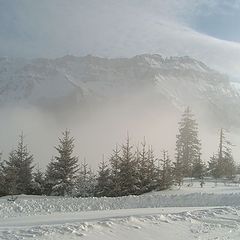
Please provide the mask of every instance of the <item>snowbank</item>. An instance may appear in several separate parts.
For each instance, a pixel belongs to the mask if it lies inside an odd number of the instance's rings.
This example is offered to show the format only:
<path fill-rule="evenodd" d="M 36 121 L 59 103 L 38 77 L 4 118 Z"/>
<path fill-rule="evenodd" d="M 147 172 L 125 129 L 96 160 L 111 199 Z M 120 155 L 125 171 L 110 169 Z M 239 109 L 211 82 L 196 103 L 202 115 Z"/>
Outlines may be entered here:
<path fill-rule="evenodd" d="M 143 208 L 175 207 L 191 207 L 224 206 L 236 206 L 240 205 L 240 193 L 224 193 L 220 194 L 208 193 L 192 193 L 190 194 L 175 194 L 159 195 L 155 194 L 138 196 L 130 196 L 114 198 L 74 198 L 52 197 L 33 197 L 33 198 L 21 196 L 14 202 L 9 202 L 4 198 L 0 199 L 0 218 L 4 218 L 20 216 L 27 216 L 43 214 L 50 214 L 58 212 L 76 212 L 83 211 L 106 210 L 124 209 Z"/>

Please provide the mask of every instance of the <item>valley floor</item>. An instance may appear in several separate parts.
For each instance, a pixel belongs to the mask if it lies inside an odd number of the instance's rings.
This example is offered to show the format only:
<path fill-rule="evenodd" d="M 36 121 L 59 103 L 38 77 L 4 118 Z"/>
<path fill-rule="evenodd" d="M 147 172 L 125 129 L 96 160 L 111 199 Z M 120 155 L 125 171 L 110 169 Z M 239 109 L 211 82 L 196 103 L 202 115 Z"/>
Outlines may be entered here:
<path fill-rule="evenodd" d="M 209 182 L 204 188 L 200 188 L 199 183 L 195 182 L 193 186 L 185 186 L 179 190 L 175 189 L 166 191 L 149 193 L 141 196 L 131 196 L 119 198 L 90 198 L 84 199 L 52 197 L 28 196 L 19 196 L 15 202 L 9 202 L 6 197 L 0 199 L 0 239 L 9 240 L 28 239 L 49 240 L 58 239 L 62 240 L 73 239 L 87 239 L 91 240 L 98 239 L 116 239 L 120 240 L 125 239 L 137 240 L 146 239 L 176 240 L 209 239 L 221 240 L 230 239 L 240 239 L 240 187 L 237 185 L 232 185 L 226 186 L 220 183 L 216 187 L 214 183 Z"/>

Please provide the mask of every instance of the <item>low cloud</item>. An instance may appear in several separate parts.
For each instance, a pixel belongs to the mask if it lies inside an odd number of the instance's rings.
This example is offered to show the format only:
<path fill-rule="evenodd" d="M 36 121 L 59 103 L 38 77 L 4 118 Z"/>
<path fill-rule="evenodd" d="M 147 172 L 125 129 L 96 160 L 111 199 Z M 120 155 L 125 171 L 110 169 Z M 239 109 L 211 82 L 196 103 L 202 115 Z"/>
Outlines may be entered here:
<path fill-rule="evenodd" d="M 238 1 L 219 1 L 215 0 L 209 1 L 202 1 L 196 0 L 190 1 L 184 0 L 160 1 L 154 0 L 146 1 L 142 0 L 124 1 L 105 0 L 101 1 L 93 0 L 86 1 L 80 0 L 55 0 L 49 1 L 13 0 L 13 1 L 0 1 L 0 55 L 18 57 L 59 57 L 67 54 L 84 55 L 88 54 L 109 57 L 120 57 L 131 56 L 143 53 L 159 53 L 166 56 L 175 55 L 188 55 L 203 61 L 216 69 L 227 73 L 232 76 L 238 77 L 240 72 L 239 66 L 240 58 L 240 44 L 217 39 L 198 32 L 191 28 L 191 22 L 202 14 L 212 14 L 216 11 L 230 12 L 234 6 L 239 7 Z"/>

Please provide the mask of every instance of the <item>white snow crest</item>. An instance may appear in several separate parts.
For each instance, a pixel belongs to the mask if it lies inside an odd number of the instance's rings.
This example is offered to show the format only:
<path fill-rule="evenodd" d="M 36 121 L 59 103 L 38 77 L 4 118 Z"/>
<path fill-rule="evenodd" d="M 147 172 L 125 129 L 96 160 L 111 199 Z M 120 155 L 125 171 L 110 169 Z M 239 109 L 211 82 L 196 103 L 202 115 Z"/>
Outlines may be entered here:
<path fill-rule="evenodd" d="M 21 197 L 14 202 L 9 202 L 5 199 L 0 201 L 0 218 L 4 219 L 5 218 L 21 216 L 29 216 L 39 214 L 45 215 L 60 212 L 77 212 L 84 211 L 107 210 L 123 209 L 144 208 L 176 207 L 197 207 L 208 206 L 206 207 L 215 206 L 238 206 L 240 203 L 240 193 L 225 194 L 201 193 L 190 193 L 192 194 L 180 195 L 154 195 L 132 196 L 113 198 L 74 198 L 52 197 L 46 197 L 29 199 L 25 199 Z"/>

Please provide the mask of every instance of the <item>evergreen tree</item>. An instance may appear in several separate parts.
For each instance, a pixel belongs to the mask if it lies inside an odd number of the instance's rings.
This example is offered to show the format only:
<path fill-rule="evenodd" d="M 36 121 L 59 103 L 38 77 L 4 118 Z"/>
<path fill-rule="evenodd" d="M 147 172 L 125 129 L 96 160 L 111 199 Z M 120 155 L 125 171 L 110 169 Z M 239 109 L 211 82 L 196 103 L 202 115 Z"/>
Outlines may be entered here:
<path fill-rule="evenodd" d="M 150 156 L 149 152 L 146 148 L 146 145 L 145 138 L 142 144 L 141 142 L 142 149 L 141 147 L 141 150 L 137 149 L 136 156 L 136 160 L 138 165 L 138 169 L 139 187 L 139 193 L 143 193 L 147 192 L 151 190 L 151 184 L 153 179 L 151 178 L 150 173 Z"/>
<path fill-rule="evenodd" d="M 202 160 L 200 155 L 197 160 L 196 158 L 196 160 L 193 163 L 192 175 L 194 178 L 201 179 L 204 177 L 205 173 L 205 165 Z"/>
<path fill-rule="evenodd" d="M 54 163 L 55 159 L 53 157 L 50 162 L 48 164 L 46 168 L 44 180 L 44 193 L 49 196 L 49 195 L 53 195 L 55 194 L 53 190 L 54 187 L 57 183 L 58 179 L 57 175 L 57 171 L 55 169 Z"/>
<path fill-rule="evenodd" d="M 220 166 L 218 162 L 218 158 L 214 153 L 212 157 L 211 157 L 209 162 L 208 163 L 208 171 L 211 176 L 216 179 L 220 177 L 221 175 L 221 171 Z"/>
<path fill-rule="evenodd" d="M 11 151 L 9 155 L 9 160 L 4 162 L 3 168 L 4 178 L 5 190 L 7 194 L 14 195 L 21 193 L 17 191 L 17 187 L 18 171 L 19 165 L 16 161 L 14 155 L 14 151 Z"/>
<path fill-rule="evenodd" d="M 104 156 L 99 166 L 97 181 L 96 191 L 95 189 L 96 196 L 100 197 L 105 196 L 111 196 L 111 185 L 110 170 L 108 166 L 108 165 L 105 163 L 104 158 Z"/>
<path fill-rule="evenodd" d="M 54 194 L 62 196 L 71 195 L 76 177 L 76 174 L 79 169 L 78 162 L 78 158 L 75 156 L 71 156 L 73 155 L 74 145 L 74 138 L 70 136 L 70 132 L 69 130 L 65 130 L 62 134 L 62 138 L 59 138 L 59 145 L 55 148 L 58 152 L 59 155 L 54 157 L 56 158 L 54 160 L 49 167 L 52 168 L 54 176 L 53 177 L 54 186 L 53 187 Z"/>
<path fill-rule="evenodd" d="M 239 176 L 240 172 L 240 165 L 239 162 L 236 166 L 236 171 L 235 169 L 236 174 L 238 174 Z"/>
<path fill-rule="evenodd" d="M 211 172 L 213 177 L 217 179 L 217 178 L 226 177 L 230 179 L 232 179 L 236 171 L 236 167 L 232 154 L 231 147 L 232 145 L 230 141 L 226 140 L 226 137 L 223 129 L 221 129 L 220 132 L 219 143 L 219 147 L 218 154 L 211 158 L 209 164 L 209 169 Z"/>
<path fill-rule="evenodd" d="M 160 171 L 160 189 L 162 190 L 167 189 L 171 187 L 173 183 L 173 170 L 172 166 L 171 161 L 170 159 L 167 151 L 163 150 L 163 154 L 162 156 L 161 163 L 162 167 Z"/>
<path fill-rule="evenodd" d="M 43 172 L 40 171 L 40 169 L 36 169 L 38 170 L 34 173 L 33 174 L 32 192 L 32 194 L 36 195 L 40 195 L 44 194 L 45 181 Z"/>
<path fill-rule="evenodd" d="M 30 154 L 27 148 L 27 145 L 24 144 L 24 137 L 22 133 L 19 138 L 18 144 L 16 149 L 10 152 L 8 160 L 4 162 L 3 168 L 4 172 L 4 176 L 7 189 L 9 194 L 27 194 L 31 193 L 32 187 L 32 185 L 33 155 Z"/>
<path fill-rule="evenodd" d="M 181 160 L 179 155 L 177 155 L 176 160 L 176 162 L 174 162 L 173 172 L 174 174 L 174 180 L 175 184 L 177 184 L 180 188 L 183 183 L 183 164 Z"/>
<path fill-rule="evenodd" d="M 118 196 L 122 195 L 120 194 L 121 190 L 121 186 L 120 181 L 121 181 L 120 174 L 120 168 L 122 159 L 120 155 L 121 154 L 121 150 L 119 148 L 117 144 L 115 148 L 113 151 L 112 155 L 111 155 L 109 160 L 110 164 L 110 183 L 111 189 L 110 196 Z"/>
<path fill-rule="evenodd" d="M 233 179 L 235 174 L 236 174 L 236 166 L 235 162 L 233 158 L 232 152 L 230 148 L 227 148 L 225 154 L 224 158 L 225 162 L 224 171 L 224 176 L 230 180 L 232 180 Z"/>
<path fill-rule="evenodd" d="M 198 138 L 198 125 L 195 119 L 193 119 L 193 115 L 189 107 L 184 111 L 181 121 L 179 123 L 179 134 L 177 134 L 176 149 L 176 156 L 178 159 L 182 164 L 182 166 L 183 176 L 188 177 L 192 177 L 192 172 L 193 164 L 198 158 L 200 154 L 201 146 L 200 141 Z"/>
<path fill-rule="evenodd" d="M 235 174 L 236 168 L 236 166 L 233 157 L 231 148 L 232 146 L 231 142 L 228 139 L 227 141 L 223 128 L 222 130 L 221 128 L 220 133 L 219 151 L 218 158 L 219 168 L 221 169 L 220 174 L 220 176 L 222 176 L 232 179 L 234 174 Z"/>
<path fill-rule="evenodd" d="M 156 189 L 158 185 L 158 172 L 155 164 L 156 160 L 152 146 L 151 145 L 148 149 L 147 156 L 147 174 L 148 172 L 147 178 L 148 180 L 147 191 L 151 191 Z"/>
<path fill-rule="evenodd" d="M 94 196 L 94 192 L 96 184 L 96 180 L 94 175 L 91 169 L 88 165 L 85 160 L 84 161 L 81 165 L 79 173 L 76 180 L 74 191 L 74 196 L 79 197 L 90 197 Z"/>
<path fill-rule="evenodd" d="M 219 177 L 223 177 L 225 173 L 225 169 L 226 165 L 224 154 L 225 154 L 225 151 L 224 151 L 226 147 L 225 144 L 225 135 L 223 130 L 222 127 L 220 131 L 219 146 L 218 156 L 217 160 L 219 173 Z"/>
<path fill-rule="evenodd" d="M 124 196 L 127 195 L 136 194 L 139 192 L 138 183 L 139 183 L 137 171 L 137 164 L 135 156 L 135 153 L 133 153 L 133 147 L 130 143 L 129 137 L 127 137 L 126 142 L 126 143 L 122 145 L 121 152 L 122 152 L 120 166 L 119 165 L 120 170 L 119 174 L 120 180 L 120 194 Z"/>

